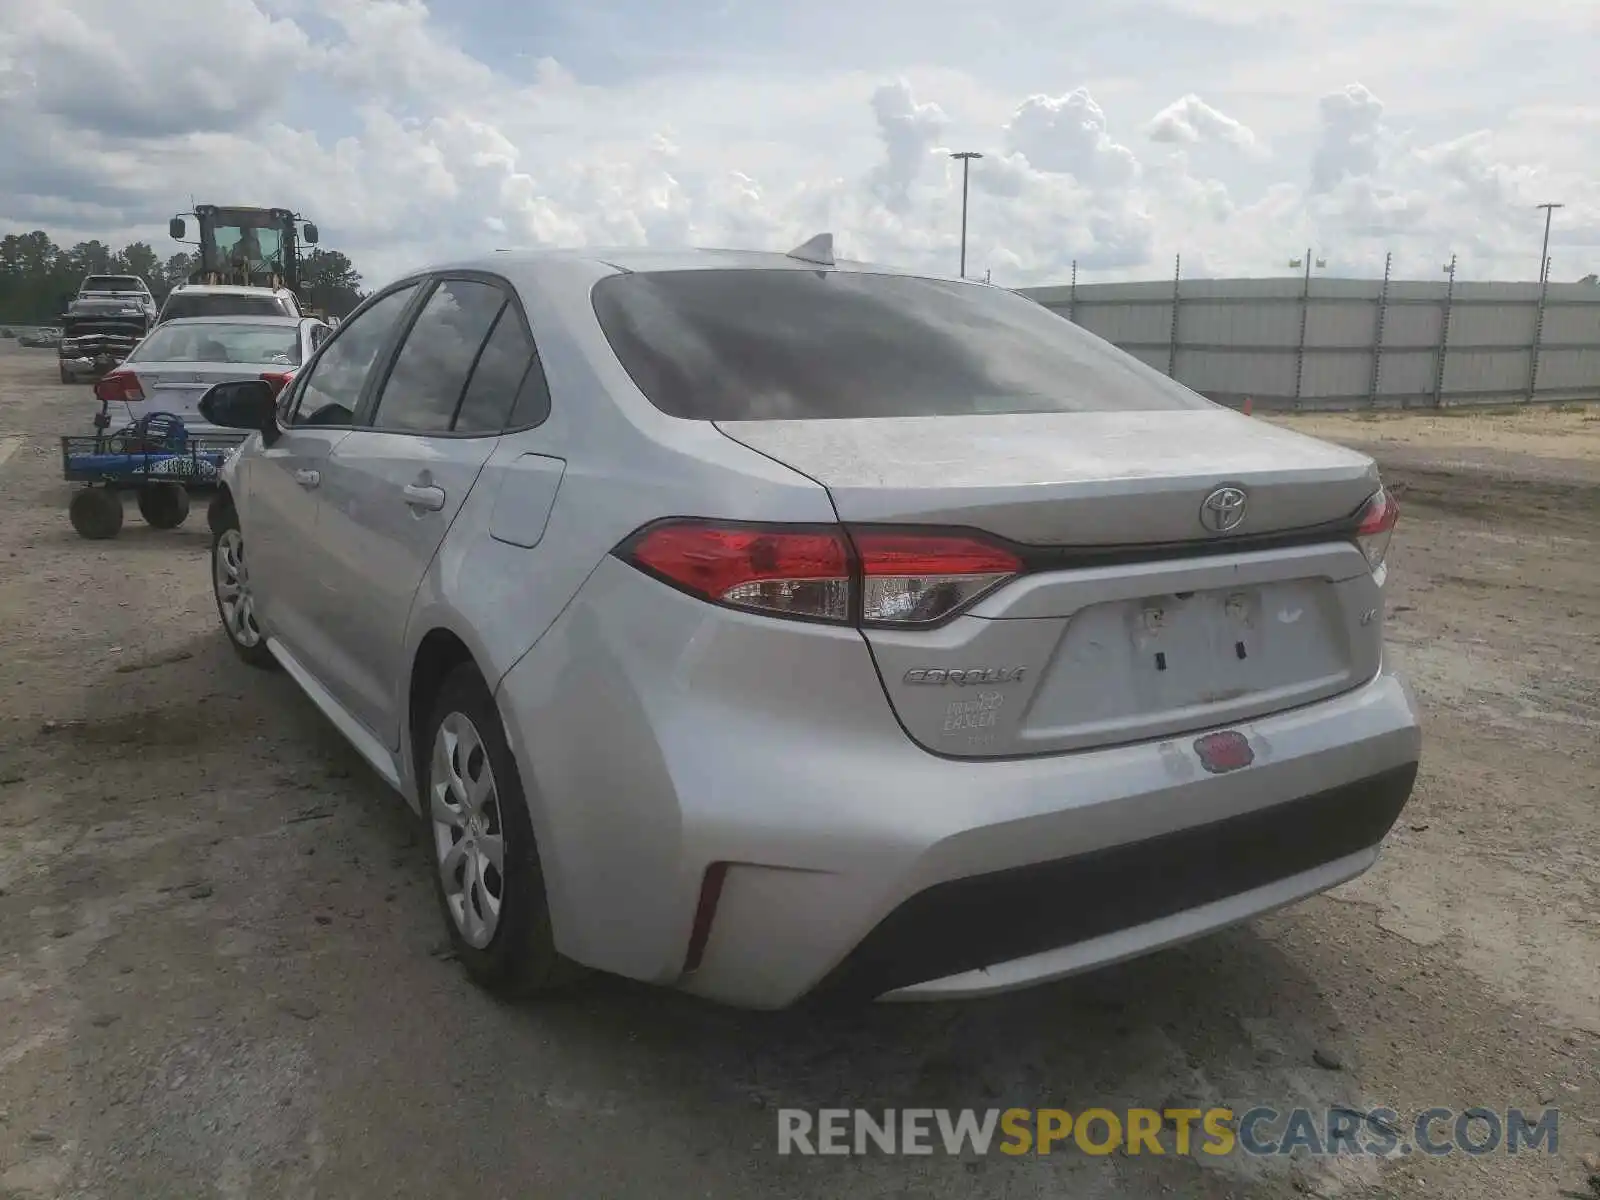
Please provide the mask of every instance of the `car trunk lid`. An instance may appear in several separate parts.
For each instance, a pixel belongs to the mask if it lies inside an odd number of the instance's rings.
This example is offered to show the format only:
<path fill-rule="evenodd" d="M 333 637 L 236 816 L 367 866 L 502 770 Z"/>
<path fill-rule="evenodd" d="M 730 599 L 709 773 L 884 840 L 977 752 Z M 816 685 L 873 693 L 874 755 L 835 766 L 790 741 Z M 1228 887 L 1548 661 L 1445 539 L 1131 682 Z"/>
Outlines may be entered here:
<path fill-rule="evenodd" d="M 718 422 L 723 434 L 803 473 L 827 487 L 844 522 L 922 523 L 978 528 L 1021 543 L 1042 546 L 1117 546 L 1203 541 L 1215 536 L 1198 518 L 1202 502 L 1216 488 L 1230 484 L 1248 491 L 1248 507 L 1233 536 L 1307 528 L 1350 516 L 1377 488 L 1376 470 L 1371 458 L 1217 407 L 1172 411 L 1050 413 L 857 419 L 852 420 Z"/>
<path fill-rule="evenodd" d="M 1336 695 L 1372 678 L 1381 662 L 1381 584 L 1345 526 L 1379 487 L 1370 458 L 1217 408 L 1160 412 L 1105 412 L 719 423 L 722 433 L 819 481 L 847 526 L 884 523 L 979 530 L 1007 541 L 1028 567 L 957 618 L 933 628 L 877 626 L 864 629 L 890 702 L 910 737 L 933 751 L 963 758 L 1082 750 L 1228 725 Z M 1224 534 L 1202 515 L 1207 499 L 1224 487 L 1243 494 L 1242 521 Z"/>
<path fill-rule="evenodd" d="M 212 386 L 222 382 L 256 380 L 275 373 L 281 375 L 293 371 L 291 367 L 279 368 L 254 364 L 133 362 L 122 367 L 137 376 L 144 399 L 140 401 L 125 400 L 120 403 L 121 415 L 129 422 L 153 413 L 164 412 L 179 416 L 189 428 L 205 425 L 199 414 L 199 403 Z"/>

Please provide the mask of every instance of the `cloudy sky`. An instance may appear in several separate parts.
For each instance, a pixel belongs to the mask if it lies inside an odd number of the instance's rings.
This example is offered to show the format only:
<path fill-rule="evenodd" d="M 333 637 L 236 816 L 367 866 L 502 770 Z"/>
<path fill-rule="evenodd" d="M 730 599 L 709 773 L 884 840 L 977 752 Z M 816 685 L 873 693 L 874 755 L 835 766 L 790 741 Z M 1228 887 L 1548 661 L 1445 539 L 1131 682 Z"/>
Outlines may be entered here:
<path fill-rule="evenodd" d="M 1332 274 L 1377 274 L 1389 249 L 1402 276 L 1435 278 L 1453 251 L 1466 278 L 1535 278 L 1544 199 L 1563 201 L 1551 247 L 1557 281 L 1600 268 L 1600 97 L 1595 90 L 1600 0 L 918 0 L 77 0 L 0 0 L 0 230 L 46 228 L 60 241 L 145 239 L 169 253 L 164 220 L 190 201 L 292 205 L 318 221 L 326 244 L 347 250 L 372 281 L 436 257 L 509 245 L 679 243 L 784 248 L 827 228 L 847 256 L 955 273 L 961 183 L 950 149 L 983 151 L 972 172 L 969 270 L 1008 283 L 1064 281 L 1076 259 L 1082 280 L 1165 276 L 1181 252 L 1186 276 L 1288 273 L 1288 259 L 1313 244 Z"/>

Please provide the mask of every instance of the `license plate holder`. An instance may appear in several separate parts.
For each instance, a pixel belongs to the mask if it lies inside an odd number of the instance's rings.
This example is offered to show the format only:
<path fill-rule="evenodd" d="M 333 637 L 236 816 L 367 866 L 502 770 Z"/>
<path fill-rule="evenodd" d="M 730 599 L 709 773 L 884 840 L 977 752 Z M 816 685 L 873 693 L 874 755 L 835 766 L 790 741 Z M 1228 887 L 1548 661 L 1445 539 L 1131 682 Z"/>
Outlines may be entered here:
<path fill-rule="evenodd" d="M 1197 702 L 1216 702 L 1250 689 L 1263 653 L 1261 633 L 1262 596 L 1259 588 L 1241 587 L 1150 597 L 1129 603 L 1127 611 L 1136 670 L 1163 692 L 1185 693 Z"/>

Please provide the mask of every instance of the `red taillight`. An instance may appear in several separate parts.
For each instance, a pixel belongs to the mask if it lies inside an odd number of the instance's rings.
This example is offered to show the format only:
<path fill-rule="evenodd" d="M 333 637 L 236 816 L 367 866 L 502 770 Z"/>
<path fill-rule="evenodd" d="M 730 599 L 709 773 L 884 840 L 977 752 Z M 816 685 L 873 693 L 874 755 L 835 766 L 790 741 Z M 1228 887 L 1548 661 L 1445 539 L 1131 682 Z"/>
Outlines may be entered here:
<path fill-rule="evenodd" d="M 127 402 L 142 402 L 145 398 L 140 381 L 135 373 L 129 370 L 116 370 L 104 376 L 94 384 L 94 394 L 98 400 L 110 403 Z"/>
<path fill-rule="evenodd" d="M 1382 487 L 1370 498 L 1359 514 L 1355 539 L 1373 570 L 1377 571 L 1383 564 L 1399 514 L 1398 504 Z"/>
<path fill-rule="evenodd" d="M 291 382 L 294 376 L 294 372 L 265 372 L 260 375 L 261 380 L 267 382 L 271 388 L 274 396 L 281 394 L 282 390 Z"/>
<path fill-rule="evenodd" d="M 626 559 L 680 588 L 713 601 L 783 615 L 844 622 L 849 619 L 850 567 L 848 550 L 841 531 L 745 526 L 721 526 L 697 520 L 660 524 L 644 532 L 625 552 Z"/>
<path fill-rule="evenodd" d="M 694 519 L 660 523 L 633 538 L 618 551 L 627 561 L 690 593 L 715 602 L 776 615 L 844 623 L 855 619 L 867 624 L 923 625 L 949 618 L 1024 568 L 1017 555 L 976 535 L 960 533 L 929 534 L 868 527 L 850 529 L 801 527 L 723 525 Z"/>

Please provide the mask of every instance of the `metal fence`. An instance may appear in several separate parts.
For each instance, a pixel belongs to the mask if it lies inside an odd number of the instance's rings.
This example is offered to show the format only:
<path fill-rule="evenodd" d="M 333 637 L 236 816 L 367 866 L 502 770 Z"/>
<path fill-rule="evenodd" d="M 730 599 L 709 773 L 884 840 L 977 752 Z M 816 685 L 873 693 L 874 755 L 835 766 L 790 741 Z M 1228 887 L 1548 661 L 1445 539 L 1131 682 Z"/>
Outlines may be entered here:
<path fill-rule="evenodd" d="M 1600 288 L 1584 284 L 1423 281 L 1336 279 L 1312 276 L 1235 280 L 1182 279 L 1181 260 L 1170 281 L 1079 284 L 1065 286 L 1019 289 L 1025 294 L 1217 402 L 1270 410 L 1434 407 L 1600 399 Z"/>

